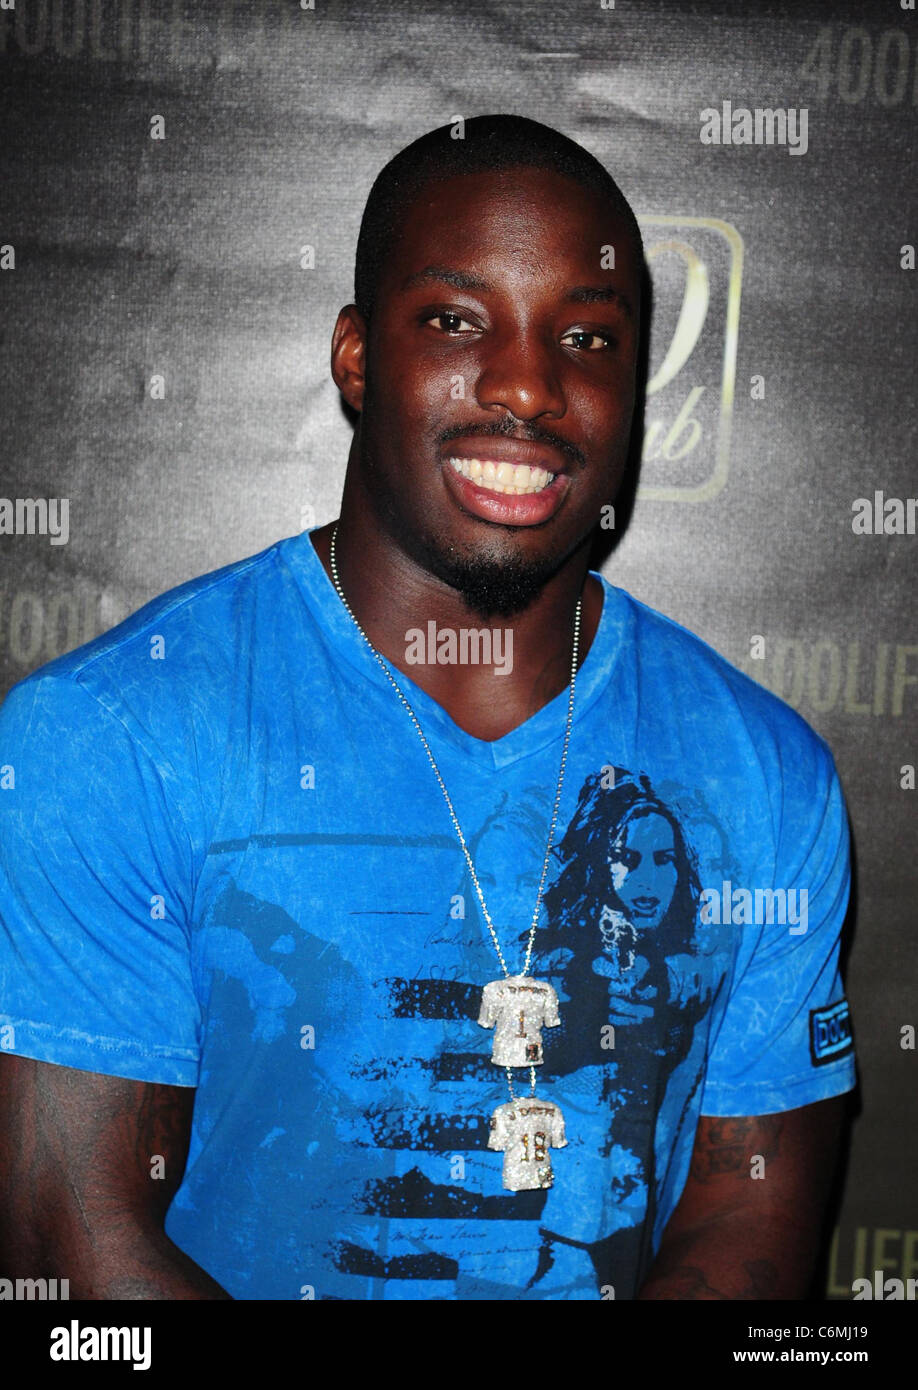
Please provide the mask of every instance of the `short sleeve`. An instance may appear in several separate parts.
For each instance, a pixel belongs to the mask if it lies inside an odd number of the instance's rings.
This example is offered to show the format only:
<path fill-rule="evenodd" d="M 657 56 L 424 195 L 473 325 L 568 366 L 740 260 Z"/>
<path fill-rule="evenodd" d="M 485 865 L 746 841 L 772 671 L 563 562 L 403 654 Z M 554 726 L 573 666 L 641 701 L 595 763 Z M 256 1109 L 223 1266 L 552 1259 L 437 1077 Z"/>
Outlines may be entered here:
<path fill-rule="evenodd" d="M 552 1133 L 552 1147 L 559 1148 L 567 1147 L 567 1143 L 563 1113 L 559 1107 L 553 1116 Z"/>
<path fill-rule="evenodd" d="M 495 1007 L 495 992 L 493 986 L 490 982 L 485 987 L 482 994 L 482 999 L 478 1022 L 480 1026 L 490 1029 L 494 1027 L 497 1019 L 497 1011 Z"/>
<path fill-rule="evenodd" d="M 38 675 L 13 688 L 0 710 L 0 961 L 0 1044 L 5 1050 L 41 1061 L 139 1080 L 196 1086 L 199 1054 L 199 1012 L 192 981 L 188 926 L 193 882 L 191 842 L 181 818 L 169 803 L 159 771 L 125 726 L 74 679 Z"/>
<path fill-rule="evenodd" d="M 488 1148 L 497 1151 L 504 1151 L 508 1145 L 508 1137 L 505 1112 L 503 1108 L 499 1108 L 492 1115 L 490 1122 L 490 1129 L 488 1141 Z"/>
<path fill-rule="evenodd" d="M 832 759 L 824 743 L 813 736 L 813 752 L 783 798 L 775 878 L 776 899 L 761 895 L 755 925 L 733 925 L 732 930 L 756 934 L 735 979 L 719 1026 L 710 1048 L 700 1113 L 708 1115 L 759 1115 L 795 1108 L 846 1092 L 857 1083 L 848 1006 L 839 974 L 839 942 L 850 890 L 850 838 L 844 799 Z"/>
<path fill-rule="evenodd" d="M 549 996 L 545 1004 L 544 1017 L 544 1024 L 548 1027 L 555 1027 L 560 1026 L 559 1003 L 557 994 L 553 987 L 549 985 Z"/>

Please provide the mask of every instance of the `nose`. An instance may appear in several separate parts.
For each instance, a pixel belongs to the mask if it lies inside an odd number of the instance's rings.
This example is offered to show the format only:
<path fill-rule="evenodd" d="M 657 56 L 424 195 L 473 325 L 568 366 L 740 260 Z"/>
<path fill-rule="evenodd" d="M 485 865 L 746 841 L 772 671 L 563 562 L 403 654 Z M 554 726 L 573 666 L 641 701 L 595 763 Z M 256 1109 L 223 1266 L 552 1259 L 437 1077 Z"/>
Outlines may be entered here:
<path fill-rule="evenodd" d="M 653 866 L 647 864 L 645 859 L 629 870 L 623 884 L 631 898 L 655 896 L 654 891 L 656 886 Z"/>
<path fill-rule="evenodd" d="M 531 420 L 546 415 L 557 419 L 564 415 L 566 404 L 551 346 L 537 340 L 534 335 L 517 334 L 507 334 L 500 342 L 492 342 L 488 355 L 482 364 L 476 387 L 476 399 L 483 408 L 503 407 L 519 420 Z"/>

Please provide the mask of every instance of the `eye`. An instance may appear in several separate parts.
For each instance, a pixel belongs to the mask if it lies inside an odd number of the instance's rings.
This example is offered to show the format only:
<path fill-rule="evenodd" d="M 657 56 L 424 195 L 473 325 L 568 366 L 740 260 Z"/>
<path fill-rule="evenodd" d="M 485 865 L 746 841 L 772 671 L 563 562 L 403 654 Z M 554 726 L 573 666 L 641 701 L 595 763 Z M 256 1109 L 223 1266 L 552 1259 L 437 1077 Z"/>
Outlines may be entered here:
<path fill-rule="evenodd" d="M 453 311 L 440 311 L 424 318 L 423 323 L 440 323 L 444 326 L 440 330 L 448 334 L 457 334 L 461 331 L 459 325 L 465 325 L 467 330 L 475 331 L 475 327 L 457 313 Z"/>
<path fill-rule="evenodd" d="M 579 350 L 596 351 L 613 346 L 615 341 L 612 334 L 596 332 L 589 330 L 572 330 L 561 340 L 563 344 L 569 339 L 587 340 L 571 344 Z"/>

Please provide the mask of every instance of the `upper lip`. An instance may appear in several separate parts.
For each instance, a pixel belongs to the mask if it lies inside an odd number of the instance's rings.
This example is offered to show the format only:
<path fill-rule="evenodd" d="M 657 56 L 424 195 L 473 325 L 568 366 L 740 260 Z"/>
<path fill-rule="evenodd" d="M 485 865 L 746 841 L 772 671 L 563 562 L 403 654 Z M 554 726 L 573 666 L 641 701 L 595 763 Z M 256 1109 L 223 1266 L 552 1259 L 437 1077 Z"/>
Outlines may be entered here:
<path fill-rule="evenodd" d="M 491 437 L 484 436 L 456 439 L 448 442 L 444 447 L 445 457 L 525 464 L 555 474 L 568 472 L 568 465 L 561 455 L 550 447 L 511 437 Z"/>

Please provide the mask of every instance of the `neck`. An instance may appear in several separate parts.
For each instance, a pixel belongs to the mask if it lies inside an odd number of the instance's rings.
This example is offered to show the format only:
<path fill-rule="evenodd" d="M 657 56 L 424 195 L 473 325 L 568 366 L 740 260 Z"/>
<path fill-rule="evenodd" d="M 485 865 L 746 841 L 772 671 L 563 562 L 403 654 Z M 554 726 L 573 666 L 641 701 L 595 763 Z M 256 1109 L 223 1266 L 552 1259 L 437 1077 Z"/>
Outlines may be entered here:
<path fill-rule="evenodd" d="M 440 704 L 460 728 L 484 741 L 496 740 L 517 727 L 565 689 L 570 680 L 575 609 L 582 597 L 579 663 L 585 658 L 597 630 L 602 604 L 602 586 L 588 575 L 589 539 L 568 557 L 526 609 L 510 618 L 485 619 L 468 608 L 460 593 L 414 562 L 358 508 L 348 508 L 346 493 L 340 520 L 312 533 L 313 545 L 331 579 L 330 551 L 332 531 L 338 526 L 335 546 L 338 576 L 347 602 L 373 646 L 394 666 Z"/>

